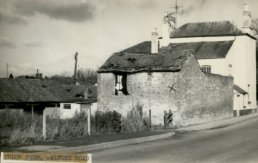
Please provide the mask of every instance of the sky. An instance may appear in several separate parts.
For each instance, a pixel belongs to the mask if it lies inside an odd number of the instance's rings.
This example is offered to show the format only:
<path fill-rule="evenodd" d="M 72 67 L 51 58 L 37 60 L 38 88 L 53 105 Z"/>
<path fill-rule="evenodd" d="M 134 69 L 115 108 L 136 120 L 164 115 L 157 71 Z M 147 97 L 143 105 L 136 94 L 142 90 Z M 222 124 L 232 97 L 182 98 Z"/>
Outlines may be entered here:
<path fill-rule="evenodd" d="M 104 63 L 107 58 L 115 52 L 122 50 L 146 40 L 150 40 L 151 33 L 155 27 L 161 36 L 162 22 L 163 18 L 167 11 L 170 11 L 176 0 L 0 0 L 0 77 L 6 77 L 6 66 L 8 62 L 8 69 L 14 76 L 35 74 L 37 69 L 45 76 L 49 76 L 64 73 L 72 75 L 74 67 L 74 54 L 78 51 L 78 69 L 85 69 L 90 68 L 96 70 Z M 258 18 L 258 0 L 178 0 L 178 4 L 181 6 L 178 17 L 178 26 L 186 23 L 195 22 L 229 20 L 241 27 L 242 20 L 241 20 L 244 2 L 248 4 L 254 18 Z"/>

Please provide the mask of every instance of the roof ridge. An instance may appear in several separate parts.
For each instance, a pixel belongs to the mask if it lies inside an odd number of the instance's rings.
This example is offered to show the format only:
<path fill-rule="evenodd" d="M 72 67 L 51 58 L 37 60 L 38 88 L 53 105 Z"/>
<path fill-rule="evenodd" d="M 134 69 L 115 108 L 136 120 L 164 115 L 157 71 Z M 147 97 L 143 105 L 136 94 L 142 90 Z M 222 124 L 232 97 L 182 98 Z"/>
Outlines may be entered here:
<path fill-rule="evenodd" d="M 220 23 L 227 22 L 233 24 L 230 20 L 221 20 L 219 21 L 204 21 L 194 22 L 184 23 L 187 24 L 192 24 L 205 23 Z M 184 25 L 184 24 L 183 23 L 183 25 Z M 180 28 L 180 27 L 179 26 L 179 28 Z"/>
<path fill-rule="evenodd" d="M 173 38 L 192 37 L 214 36 L 236 35 L 239 35 L 244 34 L 242 30 L 237 27 L 234 23 L 228 20 L 225 20 L 223 21 L 197 22 L 188 23 L 184 24 L 175 30 L 176 31 L 171 32 L 170 36 Z"/>

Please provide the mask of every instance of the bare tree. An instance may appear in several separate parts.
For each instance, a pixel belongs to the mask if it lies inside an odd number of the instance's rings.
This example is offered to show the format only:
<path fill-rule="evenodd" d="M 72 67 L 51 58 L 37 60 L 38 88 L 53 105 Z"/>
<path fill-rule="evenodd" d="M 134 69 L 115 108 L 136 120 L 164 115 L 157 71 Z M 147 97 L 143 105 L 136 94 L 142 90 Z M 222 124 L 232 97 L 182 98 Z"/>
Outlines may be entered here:
<path fill-rule="evenodd" d="M 90 83 L 92 84 L 96 82 L 97 80 L 97 72 L 95 70 L 89 69 L 79 69 L 77 72 L 77 81 L 80 81 L 84 83 Z"/>

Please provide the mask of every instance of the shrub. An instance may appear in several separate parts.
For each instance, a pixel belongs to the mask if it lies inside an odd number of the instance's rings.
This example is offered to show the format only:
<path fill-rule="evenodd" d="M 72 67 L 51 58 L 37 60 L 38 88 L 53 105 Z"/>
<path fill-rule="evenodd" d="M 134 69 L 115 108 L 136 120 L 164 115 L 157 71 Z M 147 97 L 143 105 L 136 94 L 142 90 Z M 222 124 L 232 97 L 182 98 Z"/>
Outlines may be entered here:
<path fill-rule="evenodd" d="M 41 133 L 42 135 L 42 116 L 34 115 L 33 119 L 31 116 L 27 114 L 21 115 L 17 112 L 13 110 L 2 110 L 0 113 L 0 117 L 1 121 L 0 126 L 1 133 L 0 134 L 1 140 L 0 144 L 2 145 L 7 144 L 25 144 L 32 143 L 37 141 L 42 140 Z"/>
<path fill-rule="evenodd" d="M 115 133 L 119 133 L 121 130 L 121 114 L 115 111 L 109 111 L 105 112 L 97 111 L 96 110 L 94 118 L 92 125 L 93 132 L 96 134 L 104 134 Z"/>
<path fill-rule="evenodd" d="M 143 110 L 141 105 L 137 104 L 135 108 L 128 112 L 126 117 L 122 119 L 122 131 L 125 132 L 134 132 L 146 130 L 148 129 L 148 123 L 146 119 L 147 118 L 143 118 Z"/>
<path fill-rule="evenodd" d="M 87 117 L 85 112 L 80 112 L 82 113 L 76 113 L 74 117 L 69 119 L 53 119 L 47 118 L 47 139 L 51 140 L 58 139 L 68 139 L 72 138 L 85 136 L 87 133 L 85 129 L 86 128 L 87 130 Z"/>

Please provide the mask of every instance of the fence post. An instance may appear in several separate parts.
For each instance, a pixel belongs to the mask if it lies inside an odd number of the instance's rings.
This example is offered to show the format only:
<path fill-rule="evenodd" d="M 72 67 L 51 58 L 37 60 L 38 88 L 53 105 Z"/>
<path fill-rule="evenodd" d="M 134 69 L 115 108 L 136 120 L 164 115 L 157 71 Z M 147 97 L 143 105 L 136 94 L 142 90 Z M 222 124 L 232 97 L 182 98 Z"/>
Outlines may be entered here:
<path fill-rule="evenodd" d="M 34 105 L 32 103 L 31 107 L 32 119 L 34 118 Z"/>
<path fill-rule="evenodd" d="M 46 110 L 44 107 L 43 112 L 43 128 L 42 135 L 45 140 L 46 138 Z"/>
<path fill-rule="evenodd" d="M 87 116 L 88 128 L 87 126 L 88 131 L 88 135 L 91 135 L 91 106 L 88 110 Z"/>
<path fill-rule="evenodd" d="M 167 126 L 167 113 L 168 112 L 164 111 L 164 128 L 168 127 Z"/>
<path fill-rule="evenodd" d="M 149 109 L 149 128 L 151 128 L 151 109 Z"/>

